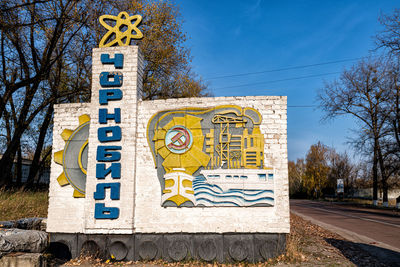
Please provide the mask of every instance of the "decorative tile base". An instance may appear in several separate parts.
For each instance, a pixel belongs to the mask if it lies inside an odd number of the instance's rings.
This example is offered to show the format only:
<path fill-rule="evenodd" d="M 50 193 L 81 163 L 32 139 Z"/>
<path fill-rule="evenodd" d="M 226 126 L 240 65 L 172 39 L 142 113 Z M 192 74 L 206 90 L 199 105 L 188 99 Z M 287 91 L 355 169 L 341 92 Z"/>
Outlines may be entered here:
<path fill-rule="evenodd" d="M 71 255 L 72 258 L 76 258 L 82 253 L 90 253 L 98 257 L 105 258 L 111 258 L 111 254 L 117 260 L 121 261 L 142 260 L 151 260 L 162 259 L 167 261 L 200 260 L 210 262 L 235 262 L 239 261 L 250 262 L 261 262 L 280 255 L 285 252 L 286 242 L 286 234 L 270 233 L 226 233 L 222 234 L 204 233 L 168 233 L 146 234 L 122 235 L 94 235 L 82 234 L 50 233 L 51 248 L 56 248 L 55 254 L 64 255 Z"/>

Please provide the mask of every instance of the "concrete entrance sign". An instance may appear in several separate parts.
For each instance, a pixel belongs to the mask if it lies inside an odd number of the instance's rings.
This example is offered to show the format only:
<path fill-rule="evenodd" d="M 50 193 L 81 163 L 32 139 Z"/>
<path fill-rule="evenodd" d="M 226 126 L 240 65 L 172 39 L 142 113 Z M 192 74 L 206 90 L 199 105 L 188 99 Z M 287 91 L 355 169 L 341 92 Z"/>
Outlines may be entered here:
<path fill-rule="evenodd" d="M 78 256 L 81 250 L 88 247 L 96 248 L 105 256 L 112 255 L 120 260 L 163 259 L 177 261 L 190 258 L 221 262 L 240 261 L 261 261 L 283 253 L 289 228 L 288 174 L 287 165 L 287 128 L 286 97 L 277 96 L 229 97 L 174 99 L 145 101 L 141 100 L 143 59 L 138 46 L 104 47 L 114 40 L 105 39 L 103 47 L 93 49 L 92 86 L 91 103 L 61 104 L 55 106 L 53 137 L 54 160 L 51 167 L 48 222 L 47 231 L 51 233 L 51 241 L 62 243 L 68 247 L 73 257 Z M 135 36 L 140 38 L 136 23 L 138 17 L 121 14 L 115 19 L 132 20 Z"/>

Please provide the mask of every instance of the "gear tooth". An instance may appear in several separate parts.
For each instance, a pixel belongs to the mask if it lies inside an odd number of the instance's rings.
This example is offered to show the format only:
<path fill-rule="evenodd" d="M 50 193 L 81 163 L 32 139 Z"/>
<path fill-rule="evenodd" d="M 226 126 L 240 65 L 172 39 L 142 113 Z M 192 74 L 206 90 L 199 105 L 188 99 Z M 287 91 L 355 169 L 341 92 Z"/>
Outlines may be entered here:
<path fill-rule="evenodd" d="M 84 198 L 85 196 L 85 194 L 83 194 L 76 190 L 74 190 L 73 195 L 74 198 Z"/>
<path fill-rule="evenodd" d="M 90 121 L 90 116 L 88 114 L 84 114 L 80 116 L 79 117 L 79 124 L 81 125 L 85 123 Z"/>
<path fill-rule="evenodd" d="M 54 153 L 54 161 L 57 163 L 62 165 L 63 161 L 63 156 L 64 150 L 60 150 L 62 151 L 58 151 Z"/>
<path fill-rule="evenodd" d="M 66 177 L 64 171 L 57 179 L 57 180 L 60 185 L 61 186 L 68 185 L 69 183 Z"/>
<path fill-rule="evenodd" d="M 74 141 L 75 137 L 75 133 L 77 133 L 83 129 L 87 129 L 84 131 L 88 131 L 88 125 L 90 121 L 90 117 L 88 114 L 84 114 L 79 117 L 79 125 L 76 129 L 70 130 L 72 129 L 64 129 L 60 135 L 65 142 L 64 150 L 58 151 L 54 153 L 53 160 L 57 163 L 63 166 L 64 170 L 58 177 L 57 180 L 60 186 L 71 185 L 73 188 L 73 198 L 85 198 L 85 193 L 84 189 L 77 188 L 73 183 L 74 177 L 70 177 L 68 171 L 71 168 L 63 164 L 70 165 L 72 161 L 64 161 L 64 154 L 70 152 L 67 148 L 69 143 Z M 87 139 L 78 153 L 80 154 L 76 155 L 76 151 L 72 151 L 73 155 L 70 156 L 78 156 L 78 160 L 80 161 L 82 156 L 83 150 L 87 144 Z M 78 175 L 77 179 L 82 179 L 86 180 L 86 173 L 84 169 L 83 171 L 82 163 L 78 162 L 80 166 L 83 175 L 79 174 Z M 80 143 L 85 140 L 79 140 Z M 74 169 L 77 166 L 73 166 Z M 75 175 L 72 172 L 71 175 Z"/>
<path fill-rule="evenodd" d="M 73 132 L 73 130 L 68 129 L 64 129 L 62 133 L 61 134 L 62 139 L 65 141 L 67 141 L 69 139 Z"/>

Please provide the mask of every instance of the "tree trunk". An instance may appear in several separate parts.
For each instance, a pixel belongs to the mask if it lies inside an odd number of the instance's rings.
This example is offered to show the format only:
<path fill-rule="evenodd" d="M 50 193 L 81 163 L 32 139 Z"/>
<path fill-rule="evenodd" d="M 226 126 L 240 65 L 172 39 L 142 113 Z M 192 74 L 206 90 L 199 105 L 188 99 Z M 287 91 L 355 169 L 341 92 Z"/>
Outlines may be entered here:
<path fill-rule="evenodd" d="M 378 147 L 378 155 L 379 165 L 381 172 L 382 185 L 383 197 L 382 201 L 384 206 L 388 206 L 389 202 L 388 201 L 388 187 L 387 180 L 389 177 L 382 154 L 382 152 L 379 146 Z"/>
<path fill-rule="evenodd" d="M 382 182 L 383 198 L 383 204 L 384 206 L 388 206 L 388 187 L 387 178 L 383 178 L 382 176 Z"/>
<path fill-rule="evenodd" d="M 39 168 L 39 178 L 37 180 L 36 185 L 39 185 L 40 183 L 40 179 L 42 175 L 43 174 L 46 167 L 45 164 L 47 158 L 51 155 L 52 149 L 49 149 L 44 156 L 43 156 L 41 161 L 40 162 L 38 170 Z"/>
<path fill-rule="evenodd" d="M 375 138 L 374 142 L 374 146 L 373 161 L 372 173 L 373 177 L 373 205 L 377 206 L 378 194 L 378 169 L 377 164 L 378 166 L 377 151 L 377 141 Z"/>
<path fill-rule="evenodd" d="M 16 171 L 16 182 L 17 186 L 20 186 L 22 182 L 22 154 L 21 147 L 20 144 L 17 153 Z"/>
<path fill-rule="evenodd" d="M 22 131 L 20 134 L 20 129 L 16 129 L 16 131 L 11 141 L 3 155 L 3 156 L 0 161 L 0 186 L 6 186 L 11 184 L 12 182 L 12 171 L 11 171 L 14 161 L 15 155 L 17 152 L 22 134 Z"/>
<path fill-rule="evenodd" d="M 29 125 L 30 122 L 26 121 L 33 98 L 38 88 L 39 84 L 38 82 L 34 84 L 33 83 L 32 87 L 26 89 L 26 96 L 23 104 L 21 108 L 19 117 L 15 124 L 14 133 L 10 142 L 0 161 L 0 186 L 9 185 L 13 179 L 10 177 L 11 169 L 15 155 L 18 149 L 22 135 Z"/>
<path fill-rule="evenodd" d="M 385 165 L 384 160 L 382 153 L 381 148 L 378 143 L 377 149 L 378 147 L 378 159 L 380 168 L 382 184 L 383 196 L 383 204 L 384 206 L 388 206 L 388 187 L 387 180 L 389 176 Z"/>
<path fill-rule="evenodd" d="M 38 174 L 40 165 L 40 158 L 42 151 L 47 131 L 48 128 L 50 124 L 53 113 L 53 104 L 49 104 L 48 108 L 41 127 L 35 152 L 30 169 L 29 174 L 27 181 L 27 186 L 29 186 L 33 185 L 35 176 Z"/>

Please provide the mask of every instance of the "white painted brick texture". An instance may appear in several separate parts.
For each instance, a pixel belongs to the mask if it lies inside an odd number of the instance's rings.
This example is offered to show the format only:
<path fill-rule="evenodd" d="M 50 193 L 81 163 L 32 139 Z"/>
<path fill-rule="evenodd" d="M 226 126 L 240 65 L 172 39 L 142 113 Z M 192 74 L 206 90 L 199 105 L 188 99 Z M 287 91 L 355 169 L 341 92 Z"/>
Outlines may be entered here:
<path fill-rule="evenodd" d="M 57 181 L 58 176 L 63 172 L 63 167 L 52 160 L 51 165 L 49 196 L 48 218 L 47 223 L 47 232 L 79 233 L 83 232 L 84 228 L 85 215 L 84 208 L 84 198 L 72 198 L 74 189 L 69 185 L 61 187 Z M 65 143 L 61 136 L 62 131 L 65 129 L 69 129 L 73 130 L 79 126 L 79 116 L 85 114 L 89 114 L 90 111 L 88 103 L 78 103 L 76 104 L 65 104 L 55 105 L 54 110 L 53 143 L 53 148 L 52 153 L 59 151 L 64 149 Z"/>
<path fill-rule="evenodd" d="M 287 157 L 287 97 L 277 96 L 230 97 L 173 99 L 148 101 L 142 101 L 140 95 L 142 83 L 142 71 L 137 67 L 143 63 L 143 58 L 136 47 L 113 47 L 93 50 L 93 77 L 92 98 L 90 104 L 79 104 L 57 105 L 55 111 L 53 141 L 53 152 L 62 150 L 65 144 L 60 135 L 64 128 L 75 129 L 78 125 L 78 116 L 87 113 L 91 115 L 91 124 L 89 136 L 89 153 L 85 199 L 76 199 L 72 197 L 73 190 L 71 186 L 60 187 L 56 180 L 63 167 L 52 161 L 51 174 L 48 227 L 48 231 L 70 233 L 76 232 L 89 233 L 116 233 L 127 234 L 131 233 L 204 232 L 214 233 L 233 232 L 241 232 L 288 233 L 290 229 Z M 147 138 L 147 124 L 152 115 L 159 111 L 190 107 L 206 108 L 229 104 L 255 108 L 261 113 L 263 119 L 260 127 L 265 139 L 264 164 L 275 168 L 274 186 L 275 192 L 275 205 L 271 207 L 209 207 L 205 208 L 197 207 L 189 208 L 161 207 L 161 190 Z M 102 71 L 114 71 L 114 65 L 101 65 L 100 58 L 101 53 L 121 53 L 125 54 L 122 72 L 124 76 L 122 101 L 111 102 L 107 107 L 111 114 L 116 106 L 121 108 L 121 116 L 122 140 L 118 142 L 106 143 L 110 145 L 119 145 L 123 147 L 121 155 L 122 172 L 120 181 L 108 177 L 100 182 L 121 182 L 121 197 L 119 201 L 105 200 L 106 206 L 120 207 L 120 218 L 113 220 L 99 220 L 94 218 L 94 200 L 93 195 L 97 181 L 95 177 L 96 151 L 98 144 L 97 130 L 100 125 L 98 121 L 99 97 L 98 93 L 100 89 L 99 76 Z M 115 125 L 109 122 L 107 126 Z M 105 198 L 110 199 L 108 193 Z"/>
<path fill-rule="evenodd" d="M 136 199 L 135 204 L 135 232 L 147 233 L 168 232 L 255 232 L 288 233 L 290 229 L 289 220 L 287 153 L 287 131 L 286 116 L 286 97 L 268 96 L 262 97 L 229 97 L 174 99 L 139 102 L 137 153 Z M 212 107 L 233 104 L 245 107 L 251 107 L 257 109 L 261 114 L 263 118 L 261 130 L 265 138 L 265 165 L 275 167 L 275 207 L 209 207 L 203 208 L 197 207 L 191 208 L 161 207 L 161 190 L 151 153 L 146 138 L 146 126 L 151 116 L 158 111 L 188 107 Z"/>
<path fill-rule="evenodd" d="M 89 155 L 87 175 L 85 212 L 86 216 L 85 225 L 85 233 L 133 233 L 133 224 L 135 200 L 135 194 L 134 183 L 135 171 L 137 107 L 138 94 L 141 90 L 137 85 L 142 85 L 141 71 L 138 72 L 138 60 L 141 60 L 141 55 L 138 56 L 138 48 L 134 46 L 123 47 L 99 48 L 93 50 L 92 90 L 91 103 L 91 123 L 89 139 Z M 120 164 L 122 165 L 121 174 L 121 179 L 112 179 L 109 174 L 104 180 L 99 181 L 96 177 L 96 151 L 98 145 L 114 145 L 122 147 Z M 116 70 L 122 72 L 123 76 L 123 85 L 119 89 L 123 91 L 123 96 L 122 100 L 116 101 L 110 101 L 108 105 L 99 105 L 99 91 L 101 88 L 99 81 L 100 73 L 104 71 L 114 71 Z M 93 194 L 96 190 L 96 184 L 100 182 L 102 183 L 113 182 L 121 182 L 120 200 L 110 200 L 109 190 L 106 190 L 106 196 L 105 200 L 94 200 Z M 99 127 L 109 126 L 118 125 L 121 127 L 122 135 L 121 141 L 117 142 L 100 143 L 98 140 L 97 131 Z M 118 207 L 120 211 L 119 217 L 113 220 L 107 219 L 94 219 L 94 212 L 95 203 L 105 203 L 105 207 Z M 121 123 L 115 125 L 114 121 L 110 121 L 106 124 L 99 124 L 98 119 L 98 112 L 99 108 L 107 108 L 109 113 L 114 113 L 114 108 L 121 108 Z M 106 64 L 102 64 L 100 60 L 100 54 L 109 53 L 112 58 L 116 52 L 124 54 L 124 61 L 123 69 L 115 69 L 114 65 Z"/>

